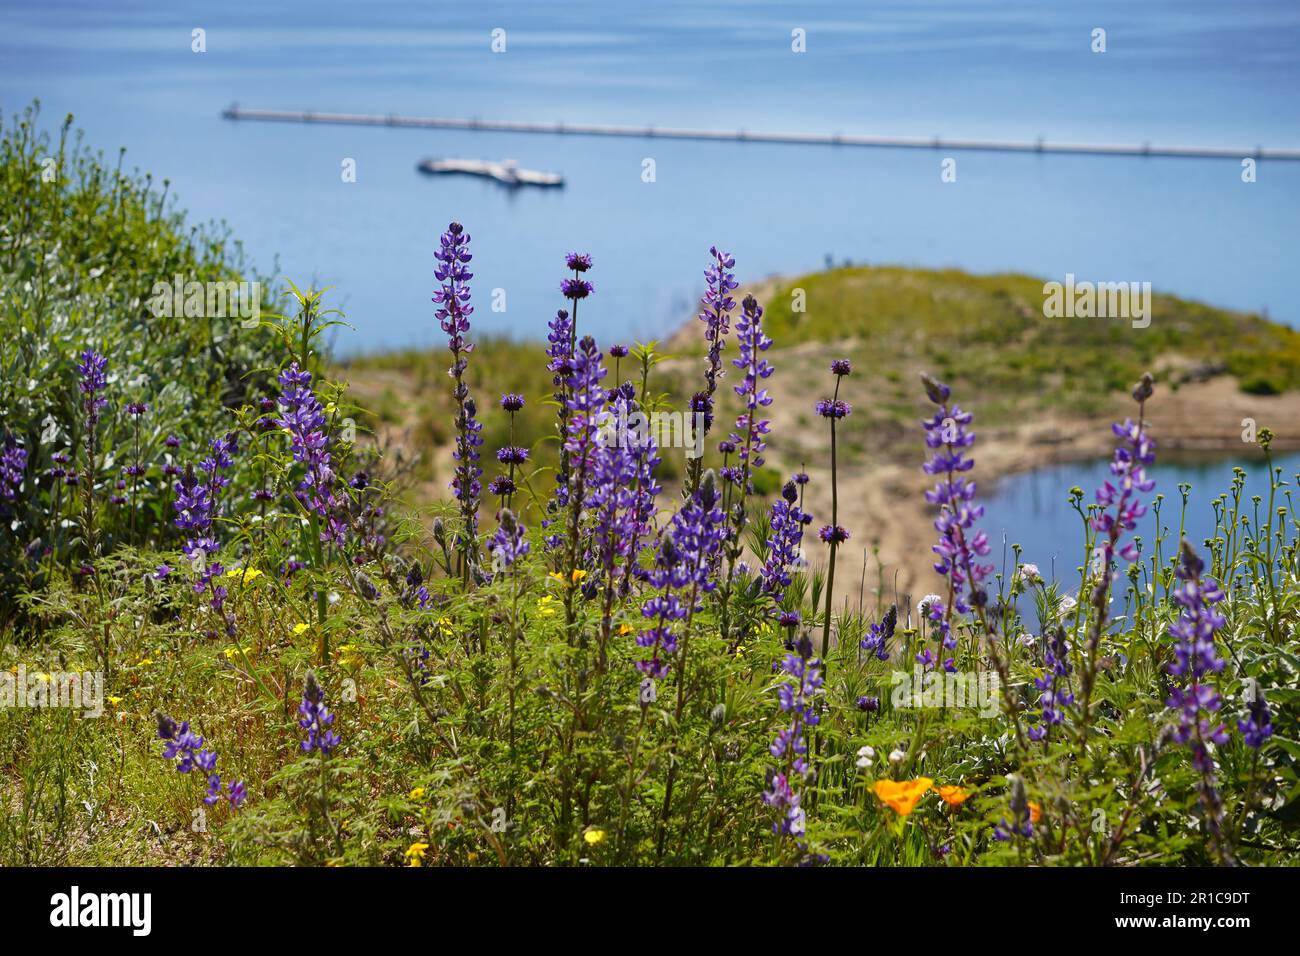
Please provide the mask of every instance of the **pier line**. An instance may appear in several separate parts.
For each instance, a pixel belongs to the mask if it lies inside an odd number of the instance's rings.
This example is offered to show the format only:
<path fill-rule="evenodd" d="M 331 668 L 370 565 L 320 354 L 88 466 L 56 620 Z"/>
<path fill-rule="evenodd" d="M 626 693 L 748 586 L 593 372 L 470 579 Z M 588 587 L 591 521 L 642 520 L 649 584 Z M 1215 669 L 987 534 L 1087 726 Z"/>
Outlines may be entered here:
<path fill-rule="evenodd" d="M 230 106 L 221 115 L 228 120 L 312 123 L 563 135 L 813 145 L 965 151 L 1183 158 L 1243 159 L 1300 161 L 1300 149 L 1239 149 L 1215 147 L 1069 143 L 980 140 L 785 132 L 758 132 L 746 130 L 717 130 L 668 127 L 448 118 L 257 109 Z"/>

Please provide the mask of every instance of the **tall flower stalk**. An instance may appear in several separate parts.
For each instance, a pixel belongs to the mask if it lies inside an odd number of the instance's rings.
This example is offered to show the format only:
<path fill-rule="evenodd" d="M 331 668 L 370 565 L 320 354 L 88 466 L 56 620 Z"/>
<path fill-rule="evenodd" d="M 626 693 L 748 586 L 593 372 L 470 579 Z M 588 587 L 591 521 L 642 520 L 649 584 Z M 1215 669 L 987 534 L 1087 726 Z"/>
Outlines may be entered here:
<path fill-rule="evenodd" d="M 837 548 L 850 537 L 848 530 L 838 524 L 837 440 L 836 433 L 836 423 L 851 414 L 851 406 L 838 398 L 842 380 L 851 373 L 851 363 L 846 358 L 832 362 L 831 371 L 835 378 L 835 385 L 832 398 L 818 401 L 815 407 L 816 414 L 830 421 L 831 475 L 832 507 L 830 524 L 822 527 L 819 532 L 820 539 L 830 546 L 826 590 L 826 597 L 821 646 L 821 656 L 824 661 L 828 655 L 833 605 Z"/>
<path fill-rule="evenodd" d="M 747 499 L 752 487 L 752 473 L 764 464 L 765 437 L 770 431 L 770 419 L 759 418 L 759 410 L 771 406 L 772 398 L 762 384 L 775 370 L 763 356 L 773 343 L 762 328 L 763 310 L 752 296 L 746 296 L 742 304 L 742 314 L 736 323 L 739 356 L 731 363 L 743 373 L 743 380 L 733 389 L 741 399 L 743 408 L 727 441 L 720 446 L 736 454 L 736 464 L 724 466 L 720 473 L 725 482 L 724 510 L 728 517 L 727 543 L 724 547 L 727 569 L 720 594 L 721 616 L 721 635 L 724 641 L 730 640 L 730 600 L 738 561 L 743 549 L 743 533 L 748 522 Z"/>
<path fill-rule="evenodd" d="M 1167 666 L 1168 674 L 1184 683 L 1173 689 L 1166 704 L 1178 714 L 1173 739 L 1190 749 L 1193 765 L 1200 777 L 1198 790 L 1203 819 L 1213 847 L 1224 863 L 1232 864 L 1232 854 L 1224 833 L 1223 808 L 1215 777 L 1214 761 L 1209 751 L 1209 744 L 1223 745 L 1228 740 L 1227 730 L 1215 717 L 1221 708 L 1221 699 L 1208 677 L 1223 670 L 1225 663 L 1218 655 L 1213 639 L 1226 620 L 1216 607 L 1224 598 L 1224 593 L 1214 579 L 1204 575 L 1204 563 L 1186 539 L 1181 544 L 1180 564 L 1176 573 L 1180 583 L 1173 595 L 1174 602 L 1183 610 L 1179 620 L 1170 626 L 1169 633 L 1176 641 L 1173 661 Z"/>
<path fill-rule="evenodd" d="M 811 862 L 804 839 L 806 831 L 806 814 L 795 786 L 815 775 L 807 757 L 808 751 L 805 729 L 820 722 L 816 701 L 822 690 L 823 679 L 821 661 L 811 657 L 811 642 L 806 636 L 798 642 L 796 653 L 788 653 L 780 665 L 787 679 L 777 687 L 779 706 L 789 722 L 779 730 L 768 752 L 781 763 L 779 769 L 769 772 L 767 785 L 762 800 L 778 812 L 778 818 L 772 829 L 778 836 L 777 856 L 781 857 L 781 846 L 787 836 L 794 840 L 803 862 Z"/>
<path fill-rule="evenodd" d="M 933 454 L 923 467 L 926 474 L 937 478 L 934 488 L 925 493 L 926 501 L 940 508 L 934 524 L 940 540 L 931 549 L 940 557 L 933 567 L 947 582 L 947 600 L 928 601 L 926 614 L 935 626 L 941 653 L 958 647 L 952 628 L 954 614 L 974 612 L 987 639 L 987 652 L 1004 688 L 1011 688 L 1009 665 L 1001 653 L 986 610 L 988 598 L 984 584 L 994 566 L 979 561 L 992 551 L 985 533 L 974 527 L 985 509 L 974 503 L 977 483 L 963 476 L 974 467 L 974 460 L 965 454 L 974 445 L 975 435 L 968 428 L 974 417 L 950 402 L 951 390 L 947 385 L 923 373 L 922 380 L 928 398 L 936 408 L 934 415 L 923 422 L 926 444 Z M 1018 745 L 1023 752 L 1027 744 L 1020 716 L 1020 703 L 1012 693 L 1001 695 L 1014 726 Z M 936 659 L 928 647 L 917 658 L 925 667 L 932 666 Z M 944 669 L 952 670 L 956 665 L 948 658 Z"/>
<path fill-rule="evenodd" d="M 1138 405 L 1138 420 L 1112 425 L 1112 431 L 1121 441 L 1115 451 L 1110 468 L 1114 481 L 1106 480 L 1096 492 L 1096 501 L 1102 510 L 1091 521 L 1100 539 L 1095 549 L 1096 580 L 1091 595 L 1092 614 L 1081 681 L 1082 710 L 1080 733 L 1085 738 L 1091 717 L 1091 702 L 1096 679 L 1098 646 L 1107 624 L 1112 583 L 1116 575 L 1115 566 L 1117 556 L 1130 563 L 1137 561 L 1139 554 L 1134 542 L 1120 543 L 1124 532 L 1136 530 L 1138 520 L 1148 511 L 1137 496 L 1153 491 L 1156 482 L 1146 477 L 1145 468 L 1155 462 L 1155 443 L 1146 433 L 1145 404 L 1153 392 L 1153 377 L 1146 372 L 1131 394 Z"/>
<path fill-rule="evenodd" d="M 436 307 L 435 316 L 447 338 L 453 361 L 448 371 L 454 381 L 453 396 L 456 403 L 456 444 L 453 456 L 457 463 L 450 487 L 460 505 L 461 531 L 458 541 L 459 570 L 463 580 L 468 581 L 472 569 L 477 563 L 477 530 L 481 469 L 479 465 L 482 427 L 476 418 L 477 409 L 465 378 L 469 355 L 474 346 L 465 337 L 470 328 L 469 316 L 474 312 L 468 282 L 474 277 L 467 267 L 472 258 L 469 248 L 470 237 L 459 222 L 452 222 L 440 238 L 440 247 L 436 254 L 435 278 L 441 285 L 432 297 Z"/>
<path fill-rule="evenodd" d="M 714 420 L 714 399 L 718 378 L 724 374 L 721 358 L 735 302 L 730 293 L 739 286 L 732 271 L 735 265 L 735 258 L 714 246 L 709 249 L 714 262 L 705 270 L 706 290 L 701 299 L 702 309 L 697 318 L 706 325 L 705 338 L 709 345 L 706 362 L 705 389 L 692 396 L 691 413 L 703 415 L 704 435 L 708 435 Z M 703 462 L 701 457 L 696 457 L 689 462 L 686 492 L 688 498 L 698 487 Z"/>

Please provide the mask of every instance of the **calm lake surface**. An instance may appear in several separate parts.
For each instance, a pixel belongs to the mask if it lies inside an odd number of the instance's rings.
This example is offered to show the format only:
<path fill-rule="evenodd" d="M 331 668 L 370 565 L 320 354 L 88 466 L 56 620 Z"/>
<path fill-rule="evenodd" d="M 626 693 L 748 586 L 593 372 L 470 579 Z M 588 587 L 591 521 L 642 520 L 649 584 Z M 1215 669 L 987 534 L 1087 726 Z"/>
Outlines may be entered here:
<path fill-rule="evenodd" d="M 1150 281 L 1160 290 L 1300 322 L 1294 290 L 1294 225 L 1300 217 L 1300 163 L 1261 163 L 1257 183 L 1244 184 L 1236 160 L 1161 160 L 957 153 L 957 183 L 941 184 L 938 152 L 232 123 L 218 115 L 232 101 L 248 107 L 897 135 L 1278 147 L 1300 147 L 1300 6 L 1292 0 L 1102 0 L 1086 3 L 1015 0 L 746 3 L 356 3 L 49 0 L 23 5 L 0 1 L 0 106 L 10 115 L 39 95 L 49 128 L 73 111 L 91 144 L 166 179 L 194 218 L 226 220 L 257 266 L 334 287 L 353 327 L 337 344 L 345 351 L 434 344 L 432 250 L 447 221 L 460 218 L 474 237 L 478 329 L 539 337 L 556 306 L 565 251 L 593 253 L 597 294 L 583 315 L 602 322 L 609 341 L 660 336 L 692 312 L 711 243 L 735 252 L 741 279 L 822 268 L 827 258 L 1116 281 Z M 419 176 L 415 163 L 429 156 L 504 159 L 567 176 L 564 190 L 510 192 L 490 182 Z M 1089 51 L 1095 27 L 1107 30 L 1107 53 Z M 506 53 L 490 52 L 492 29 L 506 29 Z M 506 312 L 488 309 L 491 289 L 506 290 Z M 790 52 L 794 28 L 806 30 L 807 53 Z M 191 52 L 193 29 L 206 30 L 207 53 Z M 340 179 L 344 159 L 356 160 L 357 183 Z M 646 158 L 656 161 L 656 182 L 641 181 Z"/>
<path fill-rule="evenodd" d="M 1084 506 L 1094 502 L 1093 491 L 1110 476 L 1108 460 L 1054 466 L 1002 480 L 986 497 L 986 513 L 980 524 L 993 544 L 993 559 L 1001 571 L 1003 542 L 1006 547 L 1006 567 L 1012 568 L 1012 543 L 1022 545 L 1022 561 L 1036 564 L 1046 579 L 1058 579 L 1071 594 L 1078 586 L 1077 568 L 1085 561 L 1085 538 L 1081 520 L 1069 505 L 1069 489 L 1076 484 L 1085 490 Z M 1178 483 L 1192 483 L 1187 506 L 1185 536 L 1203 554 L 1202 542 L 1214 533 L 1215 515 L 1211 502 L 1221 493 L 1230 491 L 1234 466 L 1247 471 L 1241 509 L 1255 522 L 1251 495 L 1261 495 L 1260 520 L 1266 518 L 1269 489 L 1268 474 L 1261 451 L 1253 448 L 1246 454 L 1215 458 L 1166 455 L 1147 471 L 1157 486 L 1144 501 L 1163 493 L 1159 527 L 1168 533 L 1161 554 L 1168 555 L 1176 547 L 1182 506 Z M 1274 465 L 1283 469 L 1282 480 L 1288 484 L 1278 490 L 1275 507 L 1287 506 L 1285 492 L 1289 490 L 1298 505 L 1296 472 L 1300 472 L 1300 452 L 1275 455 Z M 1153 554 L 1157 525 L 1154 508 L 1138 524 L 1145 558 Z"/>

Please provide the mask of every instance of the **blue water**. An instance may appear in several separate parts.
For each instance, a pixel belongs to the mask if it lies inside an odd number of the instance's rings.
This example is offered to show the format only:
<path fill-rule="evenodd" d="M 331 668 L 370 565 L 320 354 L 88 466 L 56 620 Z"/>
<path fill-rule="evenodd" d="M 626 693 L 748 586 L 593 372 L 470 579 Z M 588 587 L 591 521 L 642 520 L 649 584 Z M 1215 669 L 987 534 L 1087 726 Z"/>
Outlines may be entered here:
<path fill-rule="evenodd" d="M 0 3 L 0 105 L 8 115 L 41 96 L 48 126 L 74 111 L 90 143 L 167 179 L 193 217 L 228 221 L 255 263 L 294 279 L 332 285 L 355 330 L 339 340 L 342 350 L 433 344 L 431 251 L 441 226 L 458 217 L 474 236 L 478 328 L 536 337 L 557 305 L 563 253 L 574 248 L 595 255 L 597 296 L 582 312 L 612 339 L 660 336 L 692 311 L 711 243 L 735 252 L 741 279 L 820 268 L 827 259 L 1022 271 L 1053 278 L 1151 281 L 1157 289 L 1300 322 L 1292 284 L 1295 223 L 1300 216 L 1300 164 L 1262 164 L 1256 184 L 1242 184 L 1237 162 L 958 154 L 957 183 L 940 183 L 938 153 L 915 151 L 598 139 L 227 122 L 218 113 L 232 101 L 251 107 L 900 135 L 1300 147 L 1300 8 L 1294 0 L 1099 0 L 1090 3 L 1029 0 L 765 3 L 658 0 L 654 3 L 248 2 L 52 0 L 20 5 Z M 492 183 L 420 177 L 414 164 L 426 156 L 509 158 L 568 177 L 563 192 L 508 192 Z M 807 53 L 792 54 L 789 34 L 797 26 L 807 31 Z M 1089 52 L 1092 28 L 1107 29 L 1108 53 Z M 506 29 L 507 53 L 490 53 L 490 31 Z M 191 29 L 206 29 L 207 53 L 191 53 Z M 358 183 L 341 182 L 342 159 L 357 160 Z M 506 312 L 489 311 L 489 291 L 505 289 Z M 642 159 L 656 160 L 657 182 L 641 182 Z"/>
<path fill-rule="evenodd" d="M 1022 545 L 1022 561 L 1036 564 L 1046 579 L 1056 578 L 1071 594 L 1078 585 L 1077 568 L 1086 561 L 1084 528 L 1076 512 L 1069 505 L 1070 487 L 1077 485 L 1085 490 L 1084 507 L 1094 502 L 1093 492 L 1110 476 L 1108 460 L 1054 466 L 1002 480 L 985 500 L 986 512 L 980 524 L 993 543 L 993 560 L 1002 571 L 1004 544 L 1007 569 L 1012 568 L 1012 543 Z M 1252 495 L 1262 496 L 1259 512 L 1261 522 L 1267 519 L 1269 481 L 1263 455 L 1257 448 L 1247 454 L 1214 458 L 1164 455 L 1147 472 L 1157 486 L 1143 501 L 1152 505 L 1157 495 L 1164 495 L 1158 523 L 1154 508 L 1150 508 L 1133 534 L 1141 536 L 1144 558 L 1152 555 L 1158 528 L 1166 535 L 1161 554 L 1167 559 L 1177 547 L 1182 508 L 1179 482 L 1191 483 L 1183 535 L 1204 555 L 1204 540 L 1215 535 L 1214 499 L 1231 488 L 1234 467 L 1241 467 L 1248 473 L 1241 498 L 1241 513 L 1256 521 Z M 1295 504 L 1300 505 L 1296 474 L 1300 469 L 1300 452 L 1275 456 L 1274 465 L 1283 469 L 1282 480 L 1287 483 L 1277 491 L 1276 508 L 1289 505 L 1284 493 L 1290 491 Z"/>

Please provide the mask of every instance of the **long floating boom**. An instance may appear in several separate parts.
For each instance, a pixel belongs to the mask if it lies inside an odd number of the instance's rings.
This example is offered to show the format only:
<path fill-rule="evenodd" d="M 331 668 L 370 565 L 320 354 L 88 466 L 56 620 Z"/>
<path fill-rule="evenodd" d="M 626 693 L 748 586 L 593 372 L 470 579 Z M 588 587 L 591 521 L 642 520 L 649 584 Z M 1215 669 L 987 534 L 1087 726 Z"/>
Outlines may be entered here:
<path fill-rule="evenodd" d="M 781 144 L 1024 153 L 1041 153 L 1180 158 L 1242 159 L 1300 161 L 1300 149 L 1236 148 L 1115 144 L 1096 144 L 952 139 L 787 132 L 764 132 L 599 124 L 578 124 L 460 118 L 447 118 L 256 109 L 231 106 L 222 112 L 224 119 L 237 120 L 376 126 L 563 135 L 770 143 Z"/>

